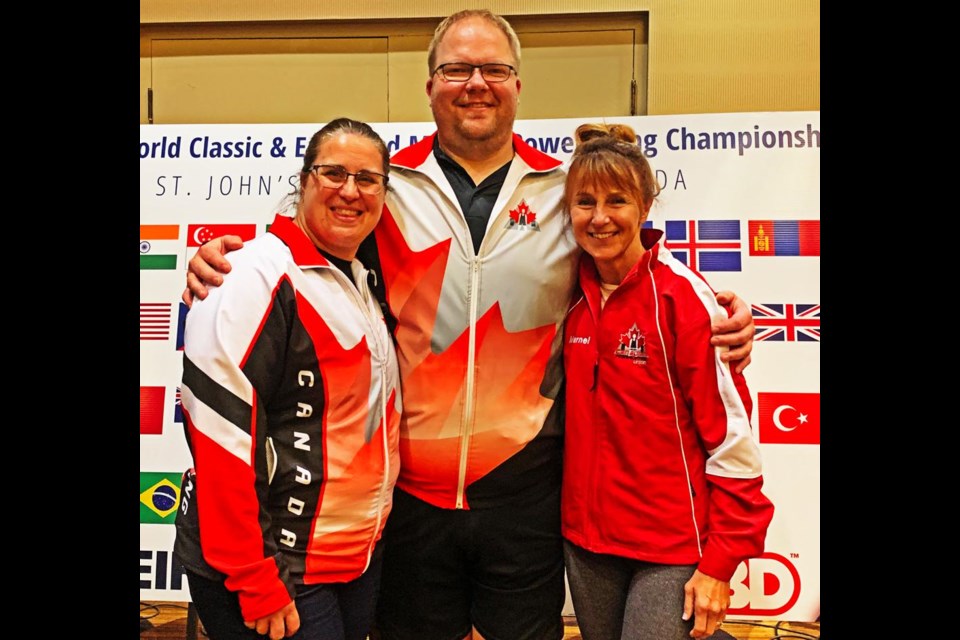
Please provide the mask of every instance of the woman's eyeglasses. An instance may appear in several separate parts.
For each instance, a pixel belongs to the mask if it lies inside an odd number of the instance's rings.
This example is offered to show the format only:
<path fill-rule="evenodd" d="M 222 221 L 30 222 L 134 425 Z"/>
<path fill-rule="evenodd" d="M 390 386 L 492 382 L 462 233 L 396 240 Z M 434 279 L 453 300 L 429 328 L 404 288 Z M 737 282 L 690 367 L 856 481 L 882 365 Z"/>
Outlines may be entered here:
<path fill-rule="evenodd" d="M 340 188 L 345 184 L 349 177 L 353 177 L 357 188 L 360 192 L 370 195 L 375 195 L 381 192 L 387 181 L 387 176 L 379 173 L 363 170 L 353 173 L 347 171 L 341 166 L 336 165 L 318 164 L 309 168 L 315 174 L 324 186 L 331 188 Z"/>

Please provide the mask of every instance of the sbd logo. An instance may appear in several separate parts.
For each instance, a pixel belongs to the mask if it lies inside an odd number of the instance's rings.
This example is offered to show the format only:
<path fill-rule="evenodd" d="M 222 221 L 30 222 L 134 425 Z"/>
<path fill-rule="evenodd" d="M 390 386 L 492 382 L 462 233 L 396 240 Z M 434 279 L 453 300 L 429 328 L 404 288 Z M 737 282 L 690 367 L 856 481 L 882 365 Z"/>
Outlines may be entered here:
<path fill-rule="evenodd" d="M 775 616 L 783 613 L 792 608 L 799 598 L 801 586 L 799 573 L 792 563 L 785 557 L 774 553 L 765 553 L 758 557 L 749 559 L 738 566 L 730 582 L 731 590 L 728 614 L 762 616 Z"/>

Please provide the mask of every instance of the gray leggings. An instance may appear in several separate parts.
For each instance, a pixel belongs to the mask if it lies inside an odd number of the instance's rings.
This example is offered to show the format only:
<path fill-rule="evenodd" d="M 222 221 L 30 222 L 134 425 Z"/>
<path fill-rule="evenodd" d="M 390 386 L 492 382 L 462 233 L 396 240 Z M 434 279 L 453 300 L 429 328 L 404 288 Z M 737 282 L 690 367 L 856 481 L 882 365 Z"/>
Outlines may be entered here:
<path fill-rule="evenodd" d="M 696 565 L 662 565 L 610 555 L 592 553 L 564 539 L 564 555 L 572 599 L 580 631 L 584 640 L 688 640 L 694 620 L 682 621 L 684 585 L 694 573 Z"/>

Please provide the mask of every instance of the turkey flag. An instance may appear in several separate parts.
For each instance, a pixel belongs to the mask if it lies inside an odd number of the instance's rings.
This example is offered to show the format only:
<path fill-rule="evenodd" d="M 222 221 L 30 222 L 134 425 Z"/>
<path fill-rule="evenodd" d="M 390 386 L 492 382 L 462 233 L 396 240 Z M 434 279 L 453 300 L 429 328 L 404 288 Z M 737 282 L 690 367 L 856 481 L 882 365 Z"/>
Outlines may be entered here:
<path fill-rule="evenodd" d="M 759 442 L 767 444 L 820 444 L 820 393 L 758 393 Z"/>

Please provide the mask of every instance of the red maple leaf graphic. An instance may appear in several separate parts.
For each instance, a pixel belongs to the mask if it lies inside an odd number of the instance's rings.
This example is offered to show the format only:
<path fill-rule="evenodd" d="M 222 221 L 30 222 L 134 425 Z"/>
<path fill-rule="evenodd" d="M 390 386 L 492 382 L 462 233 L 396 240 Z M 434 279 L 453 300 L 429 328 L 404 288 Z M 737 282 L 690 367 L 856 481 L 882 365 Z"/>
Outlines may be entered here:
<path fill-rule="evenodd" d="M 449 239 L 419 251 L 410 248 L 388 207 L 377 229 L 378 246 L 382 247 L 381 260 L 391 308 L 398 320 L 396 335 L 398 356 L 404 388 L 399 445 L 403 459 L 429 460 L 438 477 L 457 475 L 460 456 L 460 423 L 463 413 L 466 371 L 471 338 L 469 328 L 441 351 L 434 351 L 433 333 L 444 275 L 448 263 L 451 243 Z M 536 434 L 523 432 L 529 429 L 539 430 L 542 423 L 535 420 L 521 426 L 516 424 L 515 407 L 522 406 L 545 415 L 552 401 L 541 395 L 540 388 L 549 359 L 556 328 L 551 324 L 526 330 L 508 331 L 505 326 L 499 303 L 495 303 L 476 321 L 475 342 L 477 363 L 475 383 L 483 400 L 475 404 L 474 428 L 470 436 L 469 468 L 465 480 L 468 486 L 510 457 Z M 457 499 L 455 482 L 448 490 L 433 489 L 452 509 Z M 423 419 L 434 414 L 448 416 L 441 421 Z M 502 435 L 506 430 L 516 435 L 507 443 Z M 510 215 L 516 221 L 521 215 L 519 208 Z M 525 214 L 530 209 L 521 203 Z M 427 481 L 437 483 L 435 476 Z"/>
<path fill-rule="evenodd" d="M 536 213 L 531 211 L 525 201 L 521 201 L 517 208 L 510 211 L 509 215 L 514 222 L 518 224 L 532 224 L 536 218 Z"/>

